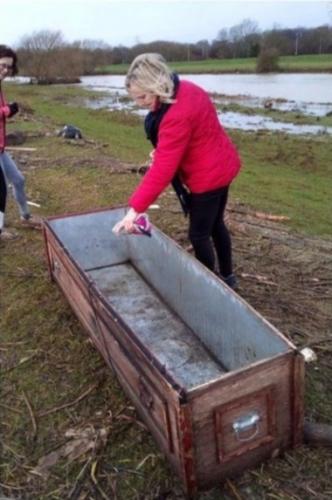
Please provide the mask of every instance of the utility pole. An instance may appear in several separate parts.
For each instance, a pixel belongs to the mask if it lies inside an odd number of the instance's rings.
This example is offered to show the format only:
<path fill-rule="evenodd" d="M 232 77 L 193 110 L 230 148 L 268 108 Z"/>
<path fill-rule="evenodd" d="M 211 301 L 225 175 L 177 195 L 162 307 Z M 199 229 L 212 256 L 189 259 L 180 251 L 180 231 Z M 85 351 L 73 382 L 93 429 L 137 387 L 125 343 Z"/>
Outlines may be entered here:
<path fill-rule="evenodd" d="M 188 44 L 187 47 L 187 61 L 190 61 L 191 57 L 190 50 L 190 44 Z"/>
<path fill-rule="evenodd" d="M 296 57 L 298 55 L 298 51 L 299 39 L 300 35 L 299 32 L 296 32 L 295 39 L 295 53 Z"/>

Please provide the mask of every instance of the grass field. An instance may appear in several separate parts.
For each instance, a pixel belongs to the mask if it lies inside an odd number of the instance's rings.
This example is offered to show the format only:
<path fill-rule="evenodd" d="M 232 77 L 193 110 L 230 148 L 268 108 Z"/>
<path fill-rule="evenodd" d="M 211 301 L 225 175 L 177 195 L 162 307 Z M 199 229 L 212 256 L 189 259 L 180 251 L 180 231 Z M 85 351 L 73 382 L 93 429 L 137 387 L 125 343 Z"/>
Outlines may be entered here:
<path fill-rule="evenodd" d="M 42 232 L 20 228 L 16 204 L 10 198 L 6 217 L 9 230 L 17 233 L 18 238 L 10 242 L 0 241 L 0 288 L 1 294 L 0 337 L 0 448 L 0 497 L 27 500 L 106 500 L 184 500 L 180 484 L 114 377 L 94 348 L 55 283 L 49 281 Z M 331 301 L 330 286 L 332 278 L 331 248 L 332 146 L 330 137 L 304 138 L 275 133 L 247 133 L 235 131 L 230 133 L 242 156 L 243 168 L 231 191 L 230 218 L 237 272 L 241 281 L 240 295 L 300 347 L 310 345 L 318 352 L 319 361 L 308 366 L 306 373 L 305 413 L 308 419 L 330 423 L 332 403 L 330 384 L 332 374 L 331 337 Z M 26 177 L 28 198 L 39 205 L 32 210 L 43 217 L 124 203 L 140 179 L 136 167 L 146 161 L 150 150 L 139 118 L 117 113 L 86 109 L 83 104 L 90 93 L 77 87 L 48 87 L 7 85 L 7 97 L 20 103 L 21 113 L 12 120 L 9 130 L 23 130 L 27 135 L 25 146 L 33 150 L 12 152 Z M 331 470 L 332 458 L 329 449 L 311 449 L 301 446 L 211 490 L 199 496 L 200 500 L 328 500 L 332 494 Z M 186 222 L 168 190 L 158 201 L 161 209 L 150 213 L 152 221 L 186 248 Z M 68 122 L 81 128 L 84 141 L 67 141 L 57 136 L 57 131 Z M 256 211 L 267 214 L 288 216 L 289 220 L 276 227 L 254 217 Z"/>
<path fill-rule="evenodd" d="M 256 71 L 256 58 L 243 58 L 241 59 L 225 59 L 219 60 L 215 59 L 211 59 L 203 61 L 189 61 L 173 62 L 169 65 L 176 71 L 183 74 L 198 73 L 253 73 Z M 317 72 L 332 71 L 332 54 L 324 54 L 320 55 L 312 55 L 284 56 L 280 57 L 279 62 L 280 71 L 293 72 Z M 128 69 L 129 65 L 125 64 L 119 64 L 98 68 L 98 73 L 107 74 L 125 74 Z"/>

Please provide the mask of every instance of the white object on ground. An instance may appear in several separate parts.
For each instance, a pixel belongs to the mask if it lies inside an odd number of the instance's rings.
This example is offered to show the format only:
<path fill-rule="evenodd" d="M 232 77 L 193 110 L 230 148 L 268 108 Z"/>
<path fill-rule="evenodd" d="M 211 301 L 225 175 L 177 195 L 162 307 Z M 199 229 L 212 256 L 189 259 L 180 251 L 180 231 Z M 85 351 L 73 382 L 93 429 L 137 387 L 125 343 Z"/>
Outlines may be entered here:
<path fill-rule="evenodd" d="M 315 352 L 310 348 L 306 347 L 307 348 L 304 348 L 300 351 L 303 356 L 305 360 L 305 362 L 310 362 L 317 361 L 317 356 Z"/>
<path fill-rule="evenodd" d="M 41 206 L 40 204 L 30 201 L 27 202 L 28 205 L 40 208 Z"/>

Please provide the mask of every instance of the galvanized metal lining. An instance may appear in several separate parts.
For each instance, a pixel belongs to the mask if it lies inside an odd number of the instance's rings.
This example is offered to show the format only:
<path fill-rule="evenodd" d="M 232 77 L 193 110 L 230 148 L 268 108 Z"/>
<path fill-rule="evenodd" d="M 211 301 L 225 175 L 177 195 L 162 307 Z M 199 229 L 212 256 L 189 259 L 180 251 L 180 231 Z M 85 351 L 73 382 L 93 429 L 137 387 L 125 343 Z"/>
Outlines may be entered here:
<path fill-rule="evenodd" d="M 270 325 L 243 300 L 222 283 L 218 278 L 161 232 L 154 227 L 152 239 L 137 235 L 115 236 L 112 232 L 113 226 L 126 212 L 121 208 L 56 219 L 49 222 L 51 227 L 69 253 L 95 282 L 97 287 L 107 295 L 107 299 L 128 325 L 140 336 L 160 362 L 175 373 L 188 388 L 205 382 L 205 376 L 213 379 L 226 370 L 231 371 L 289 350 L 291 345 Z M 204 355 L 198 356 L 202 342 L 205 346 Z M 190 365 L 195 366 L 195 373 L 187 370 Z M 207 369 L 207 355 L 210 361 Z"/>

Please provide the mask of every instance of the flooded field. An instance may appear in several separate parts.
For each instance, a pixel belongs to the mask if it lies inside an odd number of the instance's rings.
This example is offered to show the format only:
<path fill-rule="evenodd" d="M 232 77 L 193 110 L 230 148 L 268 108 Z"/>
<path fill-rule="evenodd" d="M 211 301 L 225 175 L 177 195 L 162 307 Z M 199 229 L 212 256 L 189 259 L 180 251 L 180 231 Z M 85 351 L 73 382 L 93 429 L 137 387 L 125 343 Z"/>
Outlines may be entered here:
<path fill-rule="evenodd" d="M 185 75 L 184 78 L 193 81 L 210 92 L 218 108 L 235 104 L 248 108 L 266 109 L 285 112 L 291 112 L 318 118 L 328 116 L 332 113 L 332 74 L 283 74 L 261 75 L 214 75 L 206 74 L 204 75 Z M 314 135 L 327 134 L 332 134 L 332 127 L 327 127 L 320 125 L 307 125 L 287 123 L 267 116 L 248 114 L 238 111 L 226 111 L 219 114 L 221 121 L 225 127 L 246 130 L 277 130 L 292 134 Z M 100 91 L 103 95 L 100 100 L 89 101 L 87 105 L 96 108 L 105 107 L 111 110 L 124 110 L 144 115 L 146 111 L 137 110 L 132 102 L 128 100 L 124 85 L 124 76 L 91 76 L 82 78 L 82 86 L 96 91 Z"/>

